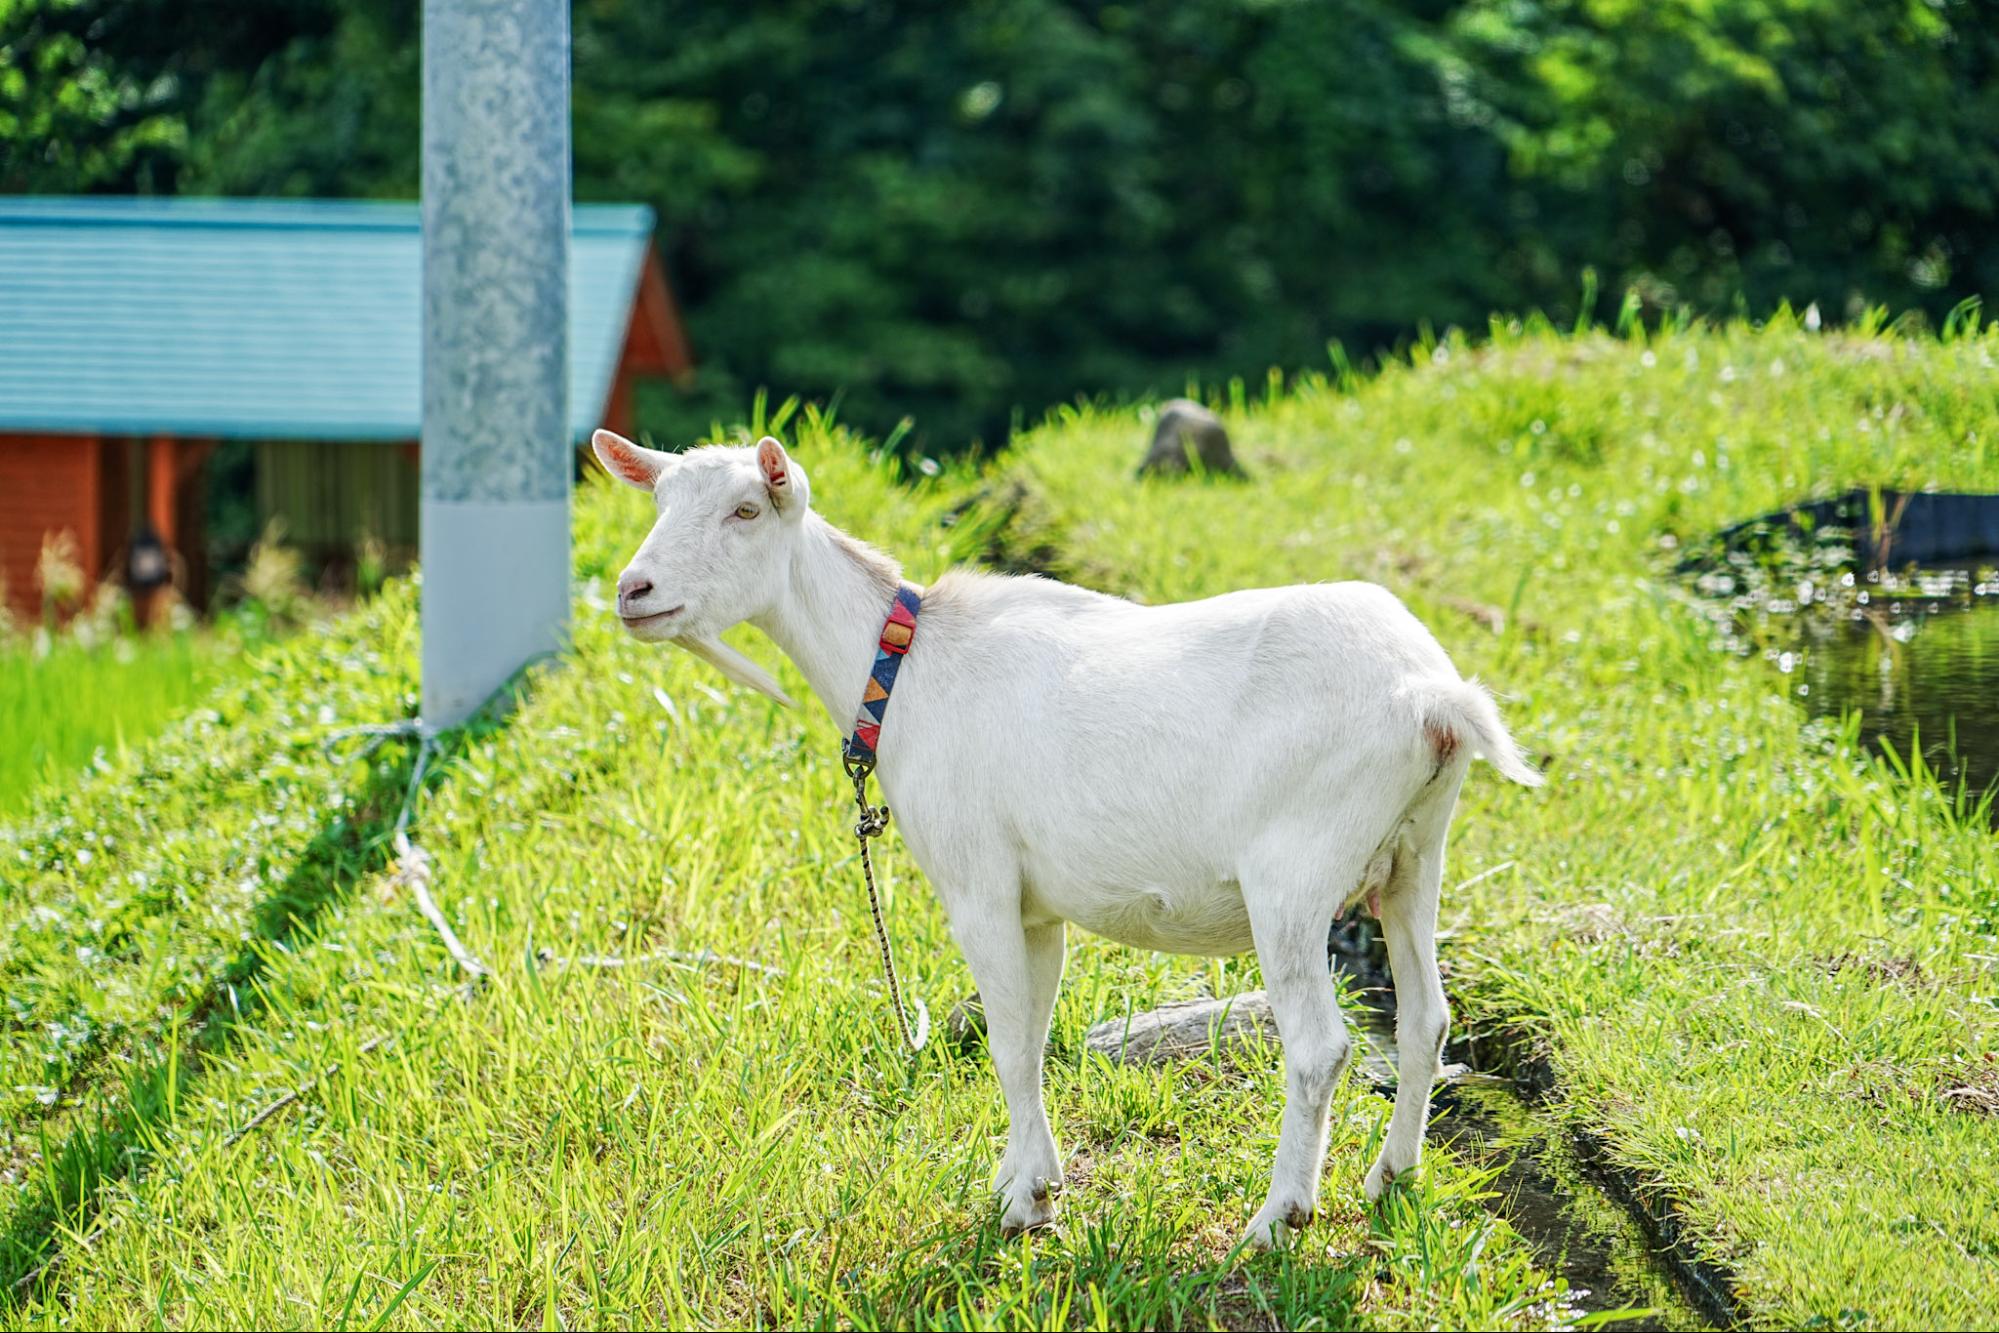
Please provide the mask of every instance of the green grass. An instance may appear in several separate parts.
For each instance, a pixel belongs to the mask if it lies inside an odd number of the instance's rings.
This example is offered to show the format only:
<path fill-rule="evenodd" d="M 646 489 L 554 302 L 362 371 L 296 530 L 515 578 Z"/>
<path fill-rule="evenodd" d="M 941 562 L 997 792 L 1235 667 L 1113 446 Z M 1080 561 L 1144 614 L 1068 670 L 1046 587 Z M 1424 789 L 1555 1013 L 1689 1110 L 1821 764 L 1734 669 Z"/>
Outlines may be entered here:
<path fill-rule="evenodd" d="M 1388 1108 L 1350 1079 L 1335 1101 L 1323 1220 L 1293 1252 L 1251 1257 L 1230 1250 L 1264 1183 L 1282 1088 L 1274 1051 L 1159 1072 L 1112 1069 L 1079 1050 L 1088 1023 L 1166 999 L 1257 985 L 1254 959 L 1201 963 L 1079 941 L 1055 1024 L 1049 1100 L 1071 1175 L 1059 1236 L 1002 1244 L 986 1193 L 1004 1117 L 984 1056 L 943 1046 L 906 1061 L 880 997 L 829 720 L 730 689 L 685 656 L 628 642 L 608 623 L 609 582 L 649 519 L 643 497 L 594 486 L 579 497 L 576 649 L 563 669 L 535 675 L 517 712 L 454 743 L 417 818 L 446 910 L 498 977 L 471 996 L 389 872 L 385 836 L 410 770 L 403 751 L 326 750 L 328 731 L 414 708 L 415 594 L 401 584 L 312 641 L 279 645 L 155 741 L 42 793 L 0 840 L 0 961 L 9 1013 L 0 1033 L 0 1321 L 9 1326 L 257 1325 L 1553 1326 L 1571 1316 L 1518 1237 L 1477 1204 L 1490 1179 L 1461 1155 L 1433 1152 L 1416 1184 L 1369 1211 L 1358 1184 Z M 812 420 L 787 431 L 830 517 L 900 553 L 918 579 L 991 543 L 1149 601 L 1304 579 L 1375 577 L 1407 597 L 1457 656 L 1508 695 L 1508 719 L 1551 776 L 1539 793 L 1474 778 L 1456 829 L 1444 948 L 1461 1028 L 1553 1070 L 1555 1112 L 1683 1219 L 1702 1255 L 1731 1269 L 1755 1322 L 1916 1327 L 1983 1322 L 1999 1300 L 1999 1122 L 1962 1089 L 1993 1089 L 1999 862 L 1989 827 L 1926 774 L 1879 760 L 1784 696 L 1794 679 L 1732 652 L 1669 570 L 1676 551 L 1728 521 L 1810 493 L 1870 483 L 1999 489 L 1993 339 L 1818 338 L 1783 325 L 1620 339 L 1501 327 L 1486 347 L 1449 340 L 1367 378 L 1307 379 L 1229 413 L 1251 480 L 1132 481 L 1146 426 L 1135 411 L 1069 411 L 992 467 L 908 485 Z M 906 979 L 939 1012 L 971 986 L 931 896 L 891 837 L 882 866 Z M 762 961 L 782 974 L 658 956 L 706 950 Z M 246 1134 L 258 1110 L 311 1079 L 307 1093 Z M 604 954 L 642 961 L 618 969 L 563 962 Z"/>
<path fill-rule="evenodd" d="M 112 751 L 143 741 L 201 698 L 228 671 L 231 646 L 210 636 L 177 634 L 158 636 L 123 636 L 92 646 L 58 638 L 45 653 L 36 650 L 29 636 L 0 641 L 0 817 L 22 808 L 35 785 L 61 779 L 90 762 L 100 749 Z"/>
<path fill-rule="evenodd" d="M 1515 735 L 1545 758 L 1551 785 L 1535 794 L 1474 774 L 1456 824 L 1445 950 L 1460 1025 L 1553 1069 L 1559 1112 L 1686 1221 L 1700 1254 L 1733 1270 L 1750 1317 L 1777 1325 L 1955 1326 L 1988 1322 L 1999 1299 L 1999 1120 L 1975 1110 L 1999 1095 L 1999 854 L 1983 814 L 1927 774 L 1863 752 L 1836 725 L 1806 724 L 1773 666 L 1722 650 L 1716 627 L 1670 572 L 1676 551 L 1731 520 L 1854 484 L 1999 490 L 1999 337 L 1815 337 L 1782 322 L 1626 340 L 1506 326 L 1482 347 L 1451 338 L 1365 379 L 1309 378 L 1227 417 L 1252 481 L 1132 482 L 1145 428 L 1133 413 L 1074 409 L 1035 433 L 1003 467 L 1021 508 L 1006 542 L 1097 586 L 1156 602 L 1292 581 L 1369 577 L 1392 586 L 1438 631 L 1461 665 L 1501 690 Z M 1501 634 L 1467 612 L 1502 611 Z"/>
<path fill-rule="evenodd" d="M 391 748 L 363 760 L 320 744 L 329 730 L 411 710 L 417 647 L 412 589 L 399 585 L 313 642 L 283 645 L 154 744 L 42 799 L 0 848 L 16 889 L 0 905 L 0 959 L 10 1011 L 0 1039 L 8 1191 L 0 1245 L 1 1321 L 10 1326 L 1038 1326 L 1550 1327 L 1567 1317 L 1563 1294 L 1477 1201 L 1487 1174 L 1439 1153 L 1418 1185 L 1370 1212 L 1358 1188 L 1388 1105 L 1350 1082 L 1336 1101 L 1324 1221 L 1291 1253 L 1243 1257 L 1232 1246 L 1265 1186 L 1283 1081 L 1270 1049 L 1161 1072 L 1113 1069 L 1080 1050 L 1089 1023 L 1167 998 L 1256 985 L 1253 960 L 1207 963 L 1080 943 L 1056 1021 L 1049 1102 L 1071 1162 L 1060 1235 L 1002 1243 L 986 1187 L 1003 1142 L 1003 1110 L 984 1055 L 936 1043 L 914 1062 L 900 1053 L 878 984 L 830 720 L 730 689 L 685 655 L 631 643 L 611 626 L 609 584 L 650 517 L 642 496 L 591 486 L 579 497 L 576 650 L 564 669 L 535 675 L 517 712 L 454 746 L 417 817 L 445 910 L 498 976 L 468 999 L 436 939 L 389 875 L 384 844 L 409 761 Z M 788 433 L 832 517 L 896 550 L 925 578 L 984 539 L 976 521 L 943 522 L 978 481 L 962 471 L 906 488 L 858 446 L 807 420 Z M 880 862 L 906 983 L 939 1012 L 971 988 L 935 903 L 892 837 Z M 656 957 L 705 949 L 760 961 L 782 974 Z M 310 1079 L 307 1095 L 238 1139 L 260 1108 Z M 616 969 L 563 962 L 603 954 L 641 961 Z"/>

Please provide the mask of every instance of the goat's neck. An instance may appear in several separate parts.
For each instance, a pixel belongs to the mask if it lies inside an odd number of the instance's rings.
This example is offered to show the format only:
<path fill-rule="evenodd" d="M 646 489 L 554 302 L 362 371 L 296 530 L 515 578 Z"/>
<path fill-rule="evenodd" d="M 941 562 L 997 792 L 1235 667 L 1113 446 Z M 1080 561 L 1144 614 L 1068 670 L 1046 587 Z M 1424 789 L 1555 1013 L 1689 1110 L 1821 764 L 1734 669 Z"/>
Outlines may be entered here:
<path fill-rule="evenodd" d="M 844 737 L 851 730 L 875 656 L 883 621 L 893 598 L 893 581 L 884 586 L 884 572 L 866 567 L 840 546 L 838 537 L 826 522 L 808 511 L 800 541 L 796 544 L 786 591 L 776 607 L 751 622 L 771 638 L 799 668 Z"/>

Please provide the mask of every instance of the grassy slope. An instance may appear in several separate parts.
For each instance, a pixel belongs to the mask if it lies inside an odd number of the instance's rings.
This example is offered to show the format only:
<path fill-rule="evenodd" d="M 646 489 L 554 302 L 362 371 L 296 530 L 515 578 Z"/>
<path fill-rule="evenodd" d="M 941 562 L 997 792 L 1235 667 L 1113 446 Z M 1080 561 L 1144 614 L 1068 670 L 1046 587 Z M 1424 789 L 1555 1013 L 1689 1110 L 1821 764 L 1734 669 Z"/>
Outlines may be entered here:
<path fill-rule="evenodd" d="M 337 636 L 305 638 L 263 651 L 225 688 L 158 738 L 76 778 L 41 788 L 26 815 L 0 825 L 0 974 L 8 1008 L 0 1042 L 0 1174 L 8 1188 L 0 1209 L 0 1290 L 36 1264 L 59 1221 L 89 1224 L 91 1210 L 70 1218 L 70 1206 L 144 1160 L 162 1126 L 177 1116 L 184 1057 L 227 1046 L 233 1031 L 258 1015 L 258 983 L 286 959 L 285 949 L 382 863 L 374 845 L 408 775 L 402 755 L 384 754 L 374 766 L 341 762 L 318 742 L 337 723 L 401 715 L 412 696 L 416 622 L 406 589 L 351 617 Z"/>
<path fill-rule="evenodd" d="M 1085 1065 L 1078 1040 L 1088 1022 L 1173 995 L 1254 984 L 1254 964 L 1202 964 L 1083 944 L 1057 1019 L 1050 1102 L 1073 1163 L 1062 1236 L 1001 1244 L 984 1189 L 1004 1134 L 1000 1102 L 984 1059 L 936 1046 L 913 1066 L 897 1052 L 878 987 L 829 721 L 729 690 L 685 656 L 632 644 L 609 627 L 603 594 L 650 514 L 640 496 L 593 487 L 579 499 L 577 653 L 567 669 L 539 679 L 509 726 L 485 731 L 453 754 L 418 819 L 443 902 L 499 978 L 467 1003 L 436 940 L 385 876 L 381 845 L 406 762 L 391 750 L 364 764 L 329 759 L 316 742 L 327 727 L 405 712 L 416 650 L 408 590 L 390 594 L 322 639 L 267 655 L 260 675 L 135 759 L 42 804 L 31 829 L 0 841 L 0 865 L 19 880 L 0 927 L 11 1012 L 0 1057 L 12 1154 L 8 1274 L 27 1271 L 37 1247 L 63 1258 L 0 1315 L 15 1325 L 593 1325 L 786 1324 L 1547 1326 L 1560 1312 L 1520 1242 L 1470 1201 L 1483 1178 L 1442 1158 L 1419 1189 L 1370 1217 L 1357 1187 L 1387 1106 L 1350 1086 L 1336 1104 L 1326 1221 L 1301 1252 L 1233 1262 L 1227 1249 L 1263 1189 L 1281 1087 L 1275 1056 L 1159 1074 Z M 938 523 L 968 477 L 902 491 L 855 447 L 807 427 L 796 440 L 824 509 L 931 574 L 972 534 Z M 939 1009 L 970 987 L 931 898 L 891 839 L 884 869 L 905 977 Z M 704 949 L 762 959 L 784 975 L 660 961 L 608 970 L 540 960 Z M 237 1142 L 231 1134 L 285 1089 L 319 1077 L 310 1094 Z"/>
<path fill-rule="evenodd" d="M 1254 480 L 1139 485 L 1128 480 L 1146 429 L 1131 413 L 1073 412 L 1039 430 L 1007 466 L 1028 497 L 1014 543 L 1053 548 L 1080 580 L 1156 602 L 1283 582 L 1360 577 L 1387 582 L 1435 627 L 1460 664 L 1504 691 L 1514 734 L 1547 757 L 1551 786 L 1535 794 L 1474 774 L 1455 833 L 1453 882 L 1486 876 L 1445 900 L 1459 1026 L 1528 1034 L 1553 1063 L 1562 1110 L 1692 1221 L 1699 1247 L 1740 1274 L 1742 1297 L 1759 1319 L 1929 1327 L 1985 1323 L 1999 1300 L 1999 1118 L 1966 1112 L 1954 1088 L 1998 1088 L 1999 856 L 1983 821 L 1954 814 L 1945 795 L 1801 722 L 1774 667 L 1717 650 L 1709 621 L 1676 590 L 1668 548 L 1789 500 L 1858 483 L 1999 490 L 1999 337 L 1951 342 L 1810 336 L 1782 325 L 1658 337 L 1649 345 L 1504 329 L 1481 350 L 1454 341 L 1359 384 L 1305 383 L 1228 421 Z M 1463 614 L 1468 601 L 1512 611 L 1500 636 Z"/>
<path fill-rule="evenodd" d="M 123 637 L 93 648 L 61 640 L 46 656 L 33 653 L 25 640 L 0 644 L 0 815 L 23 807 L 34 785 L 87 764 L 100 747 L 115 749 L 144 740 L 203 697 L 228 670 L 224 659 L 234 645 L 218 639 L 179 634 L 168 636 Z"/>

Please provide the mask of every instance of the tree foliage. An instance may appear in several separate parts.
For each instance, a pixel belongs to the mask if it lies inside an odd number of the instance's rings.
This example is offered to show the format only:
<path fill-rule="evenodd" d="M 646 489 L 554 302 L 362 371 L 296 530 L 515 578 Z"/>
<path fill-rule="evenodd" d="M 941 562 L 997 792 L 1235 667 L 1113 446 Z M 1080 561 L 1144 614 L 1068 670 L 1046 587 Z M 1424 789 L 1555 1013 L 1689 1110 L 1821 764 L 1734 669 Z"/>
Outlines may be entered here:
<path fill-rule="evenodd" d="M 1573 310 L 1586 266 L 1660 307 L 1819 302 L 1831 318 L 1874 303 L 1934 312 L 1994 284 L 1999 168 L 1999 11 L 1970 0 L 1152 0 L 776 1 L 725 7 L 686 0 L 577 0 L 574 9 L 577 196 L 650 201 L 703 366 L 703 397 L 653 399 L 647 420 L 664 433 L 686 433 L 757 385 L 824 398 L 876 430 L 908 414 L 935 445 L 1003 434 L 1010 416 L 1083 393 L 1173 389 L 1186 379 L 1319 362 L 1331 337 L 1366 349 L 1428 324 L 1477 323 L 1495 309 Z M 0 189 L 409 196 L 417 189 L 419 6 L 396 0 L 0 0 Z"/>

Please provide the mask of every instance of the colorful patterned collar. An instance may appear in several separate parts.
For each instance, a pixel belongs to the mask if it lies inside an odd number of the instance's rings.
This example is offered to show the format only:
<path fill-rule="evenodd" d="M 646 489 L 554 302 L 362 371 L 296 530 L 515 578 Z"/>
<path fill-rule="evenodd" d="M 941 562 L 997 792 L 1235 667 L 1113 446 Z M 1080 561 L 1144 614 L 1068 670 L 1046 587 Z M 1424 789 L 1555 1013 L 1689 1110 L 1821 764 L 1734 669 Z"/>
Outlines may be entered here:
<path fill-rule="evenodd" d="M 903 582 L 899 587 L 882 628 L 875 657 L 852 734 L 845 743 L 844 756 L 850 771 L 858 767 L 873 768 L 881 726 L 901 662 L 911 646 L 922 597 L 912 585 Z"/>

